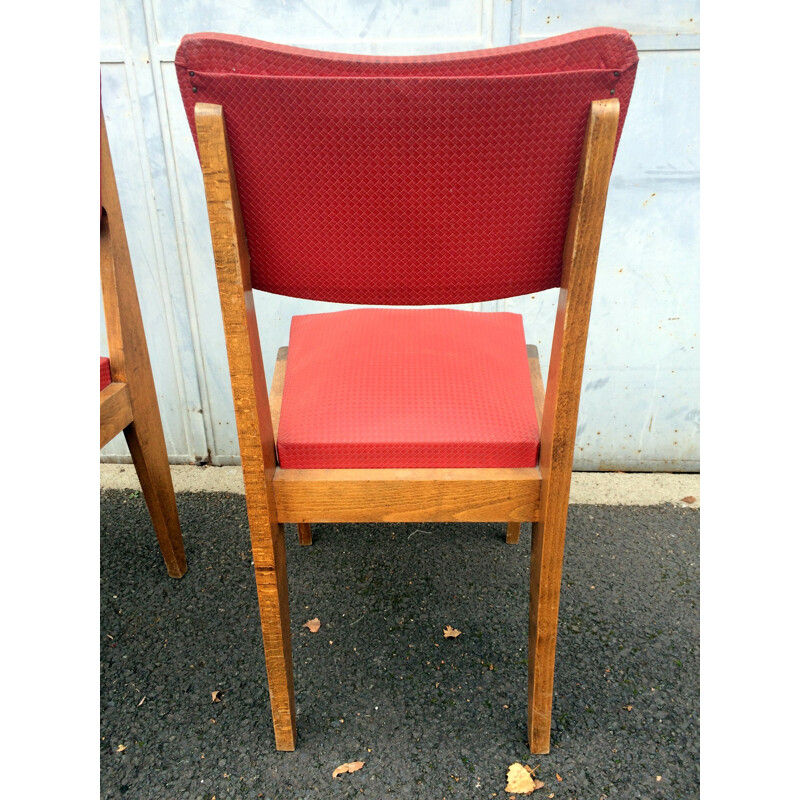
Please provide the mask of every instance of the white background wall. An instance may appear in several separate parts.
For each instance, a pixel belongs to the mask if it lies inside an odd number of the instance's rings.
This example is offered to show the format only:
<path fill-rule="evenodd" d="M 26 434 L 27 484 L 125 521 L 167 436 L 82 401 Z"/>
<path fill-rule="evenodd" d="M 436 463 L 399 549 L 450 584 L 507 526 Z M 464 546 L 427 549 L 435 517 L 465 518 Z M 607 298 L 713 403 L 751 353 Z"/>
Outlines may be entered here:
<path fill-rule="evenodd" d="M 540 2 L 507 0 L 240 0 L 236 3 L 210 0 L 101 0 L 101 59 L 103 102 L 170 458 L 173 463 L 238 464 L 238 445 L 201 175 L 178 90 L 172 59 L 182 34 L 201 31 L 234 33 L 276 42 L 342 52 L 414 54 L 467 50 L 523 42 L 599 24 L 630 30 L 641 55 L 637 79 L 612 178 L 596 285 L 577 437 L 575 467 L 582 470 L 697 471 L 699 465 L 699 3 L 694 0 L 555 0 Z M 269 382 L 276 349 L 287 342 L 291 315 L 343 307 L 258 293 L 256 302 Z M 514 311 L 523 315 L 528 342 L 538 344 L 546 377 L 557 291 L 475 305 L 476 309 Z M 104 461 L 129 461 L 121 435 L 102 450 Z M 100 352 L 108 353 L 101 321 Z"/>

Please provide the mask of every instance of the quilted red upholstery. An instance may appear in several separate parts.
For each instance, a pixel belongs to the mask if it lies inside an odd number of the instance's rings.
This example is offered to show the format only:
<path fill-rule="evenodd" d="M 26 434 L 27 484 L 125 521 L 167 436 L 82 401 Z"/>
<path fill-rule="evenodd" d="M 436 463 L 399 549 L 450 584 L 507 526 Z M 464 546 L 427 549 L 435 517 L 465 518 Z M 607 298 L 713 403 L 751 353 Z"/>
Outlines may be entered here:
<path fill-rule="evenodd" d="M 509 313 L 487 313 L 445 309 L 357 309 L 330 313 L 296 316 L 292 318 L 286 374 L 277 442 L 280 465 L 285 468 L 411 468 L 528 467 L 537 465 L 539 437 L 521 316 Z"/>
<path fill-rule="evenodd" d="M 624 122 L 638 60 L 634 43 L 624 30 L 597 28 L 518 46 L 420 57 L 356 56 L 304 50 L 229 35 L 202 33 L 183 38 L 175 58 L 180 89 L 193 134 L 195 102 L 223 105 L 250 252 L 252 287 L 280 294 L 346 303 L 412 305 L 474 302 L 535 292 L 559 285 L 563 244 L 590 101 L 617 96 Z"/>
<path fill-rule="evenodd" d="M 101 391 L 112 382 L 110 364 L 109 358 L 100 356 L 100 389 Z"/>

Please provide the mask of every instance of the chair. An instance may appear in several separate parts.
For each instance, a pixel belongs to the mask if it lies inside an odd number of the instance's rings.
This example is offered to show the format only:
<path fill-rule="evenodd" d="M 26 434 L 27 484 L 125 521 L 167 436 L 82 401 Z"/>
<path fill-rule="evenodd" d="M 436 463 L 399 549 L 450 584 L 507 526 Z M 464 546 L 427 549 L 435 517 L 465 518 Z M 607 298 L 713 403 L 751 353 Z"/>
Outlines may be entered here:
<path fill-rule="evenodd" d="M 609 177 L 638 62 L 635 45 L 626 32 L 604 27 L 507 48 L 424 57 L 374 57 L 315 52 L 227 35 L 203 33 L 184 37 L 175 56 L 179 85 L 201 163 L 218 280 L 243 469 L 277 749 L 294 750 L 296 733 L 283 524 L 298 523 L 301 543 L 310 544 L 312 522 L 506 521 L 509 542 L 517 542 L 521 521 L 533 522 L 530 582 L 528 731 L 531 753 L 548 753 L 560 580 L 578 406 L 593 286 Z M 296 297 L 371 306 L 455 305 L 515 296 L 560 287 L 548 381 L 544 398 L 536 348 L 526 347 L 520 315 L 421 308 L 363 308 L 294 317 L 287 346 L 279 350 L 269 397 L 252 295 L 254 289 Z"/>
<path fill-rule="evenodd" d="M 100 359 L 100 448 L 120 432 L 124 432 L 169 575 L 174 578 L 182 578 L 187 568 L 176 502 L 140 310 L 104 120 L 101 111 L 101 205 L 100 228 L 101 282 L 109 352 L 109 357 Z"/>

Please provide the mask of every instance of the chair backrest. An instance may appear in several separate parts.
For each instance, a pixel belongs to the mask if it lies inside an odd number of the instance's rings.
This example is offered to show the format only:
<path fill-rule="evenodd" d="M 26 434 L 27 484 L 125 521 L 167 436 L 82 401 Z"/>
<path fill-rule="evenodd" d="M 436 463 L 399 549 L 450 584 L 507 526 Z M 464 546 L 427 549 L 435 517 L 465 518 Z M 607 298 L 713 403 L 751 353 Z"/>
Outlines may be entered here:
<path fill-rule="evenodd" d="M 360 56 L 318 52 L 222 34 L 199 33 L 183 37 L 175 58 L 181 93 L 195 140 L 194 104 L 215 103 L 223 108 L 247 239 L 253 288 L 289 296 L 358 304 L 456 304 L 515 296 L 560 286 L 565 235 L 591 100 L 619 98 L 621 133 L 638 63 L 636 48 L 625 30 L 596 28 L 528 44 L 479 51 L 415 57 Z"/>

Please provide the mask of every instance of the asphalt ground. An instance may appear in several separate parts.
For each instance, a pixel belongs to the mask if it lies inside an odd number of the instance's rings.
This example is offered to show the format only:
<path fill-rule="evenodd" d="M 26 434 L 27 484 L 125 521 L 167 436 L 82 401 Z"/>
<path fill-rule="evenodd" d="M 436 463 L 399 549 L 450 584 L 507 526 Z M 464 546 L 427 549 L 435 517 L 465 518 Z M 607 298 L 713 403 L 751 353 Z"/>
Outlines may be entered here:
<path fill-rule="evenodd" d="M 570 506 L 561 600 L 553 714 L 553 747 L 548 755 L 530 756 L 526 744 L 528 559 L 531 526 L 524 524 L 519 545 L 505 545 L 505 526 L 497 524 L 314 525 L 314 546 L 300 548 L 293 525 L 286 528 L 298 735 L 295 753 L 275 752 L 244 497 L 234 493 L 179 493 L 178 499 L 189 568 L 181 581 L 168 578 L 142 497 L 138 491 L 101 491 L 100 784 L 102 798 L 434 798 L 506 798 L 506 771 L 513 762 L 531 765 L 545 785 L 533 798 L 699 798 L 699 510 L 672 506 Z M 337 765 L 363 760 L 361 770 L 333 779 Z M 462 632 L 453 640 L 442 636 L 447 624 Z M 314 634 L 302 624 L 315 617 L 322 623 Z"/>

